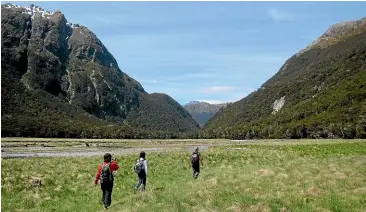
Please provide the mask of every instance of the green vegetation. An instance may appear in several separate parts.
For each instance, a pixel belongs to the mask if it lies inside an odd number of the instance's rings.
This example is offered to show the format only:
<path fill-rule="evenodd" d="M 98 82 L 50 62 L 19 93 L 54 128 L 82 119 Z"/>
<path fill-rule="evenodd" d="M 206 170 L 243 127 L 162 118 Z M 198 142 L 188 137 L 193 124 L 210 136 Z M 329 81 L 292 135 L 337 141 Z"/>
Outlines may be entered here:
<path fill-rule="evenodd" d="M 167 139 L 173 138 L 194 137 L 195 132 L 183 132 L 189 128 L 174 128 L 177 122 L 172 117 L 171 122 L 165 122 L 165 126 L 171 125 L 170 130 L 150 130 L 140 126 L 136 121 L 131 124 L 127 121 L 123 124 L 117 122 L 99 119 L 89 114 L 76 106 L 69 104 L 46 92 L 41 90 L 17 92 L 9 88 L 9 86 L 2 89 L 2 124 L 1 129 L 3 137 L 38 137 L 61 138 L 89 138 L 142 139 L 146 138 Z M 160 128 L 159 123 L 161 122 L 146 121 L 149 116 L 147 116 L 143 125 L 152 128 Z M 11 85 L 19 86 L 18 89 L 24 89 L 20 82 L 15 82 Z M 1 83 L 7 83 L 7 77 L 3 77 Z M 180 127 L 185 124 L 186 119 L 182 119 Z M 162 113 L 151 116 L 154 117 L 164 114 L 164 110 Z"/>
<path fill-rule="evenodd" d="M 48 19 L 37 16 L 30 22 L 30 14 L 24 14 L 24 9 L 6 8 L 2 5 L 1 22 L 1 110 L 2 136 L 7 137 L 17 136 L 30 137 L 112 138 L 174 138 L 179 136 L 183 133 L 198 130 L 199 126 L 185 110 L 175 101 L 167 95 L 147 94 L 139 83 L 120 70 L 115 59 L 96 36 L 85 27 L 72 28 L 66 24 L 66 20 L 63 14 L 59 12 L 53 14 L 54 18 Z"/>
<path fill-rule="evenodd" d="M 189 162 L 189 152 L 159 153 L 148 153 L 149 169 L 148 185 L 145 193 L 133 194 L 133 187 L 136 182 L 136 177 L 132 169 L 136 157 L 131 155 L 117 156 L 120 166 L 116 179 L 116 184 L 114 188 L 112 205 L 109 211 L 353 211 L 366 211 L 366 141 L 334 141 L 325 142 L 320 141 L 290 142 L 283 143 L 274 141 L 269 142 L 232 145 L 214 147 L 202 152 L 204 159 L 204 164 L 201 175 L 197 180 L 192 180 Z M 102 156 L 86 158 L 55 158 L 12 159 L 2 160 L 2 211 L 70 211 L 76 208 L 80 211 L 95 211 L 102 208 L 100 201 L 100 187 L 94 187 L 92 183 L 98 164 L 103 160 Z M 32 186 L 32 180 L 36 178 L 42 180 L 42 187 Z"/>
<path fill-rule="evenodd" d="M 279 71 L 259 89 L 240 101 L 223 108 L 210 119 L 202 131 L 189 113 L 172 98 L 164 94 L 147 94 L 139 83 L 120 70 L 115 59 L 96 36 L 85 27 L 72 28 L 66 25 L 66 18 L 59 12 L 54 14 L 55 18 L 45 19 L 37 16 L 29 23 L 30 15 L 22 13 L 22 9 L 10 9 L 2 6 L 1 62 L 1 132 L 3 137 L 96 138 L 135 139 L 218 138 L 241 139 L 272 138 L 366 138 L 366 34 L 364 24 L 348 25 L 348 31 L 334 29 L 330 46 L 321 44 L 319 48 L 312 48 L 299 55 L 295 55 L 288 60 Z M 217 111 L 205 103 L 203 106 L 191 105 L 191 112 L 201 125 Z M 277 113 L 273 114 L 273 103 L 282 98 L 286 101 L 284 105 Z M 341 36 L 337 35 L 338 30 Z"/>
<path fill-rule="evenodd" d="M 225 106 L 227 104 L 210 104 L 206 102 L 192 101 L 184 105 L 184 110 L 185 109 L 190 113 L 194 120 L 198 123 L 200 127 L 203 127 L 207 122 L 210 119 L 219 111 L 221 107 Z"/>
<path fill-rule="evenodd" d="M 147 95 L 143 95 L 140 99 L 139 105 L 139 109 L 130 113 L 125 121 L 130 125 L 140 129 L 157 130 L 163 131 L 180 132 L 193 132 L 199 129 L 198 125 L 187 111 L 184 110 L 174 99 L 169 96 L 165 94 L 154 93 Z"/>
<path fill-rule="evenodd" d="M 311 49 L 298 56 L 294 56 L 287 61 L 280 71 L 265 83 L 262 87 L 245 98 L 222 109 L 207 123 L 202 134 L 206 138 L 234 138 L 238 139 L 265 138 L 366 138 L 366 31 L 355 36 L 324 49 Z M 281 110 L 273 114 L 273 103 L 285 96 L 285 102 Z"/>
<path fill-rule="evenodd" d="M 245 139 L 270 138 L 366 138 L 366 34 L 364 25 L 360 24 L 349 26 L 348 31 L 340 30 L 341 36 L 336 35 L 339 30 L 334 30 L 331 46 L 320 44 L 321 48 L 313 48 L 299 55 L 295 55 L 286 62 L 280 71 L 249 96 L 220 110 L 206 125 L 202 131 L 189 113 L 180 106 L 175 100 L 164 94 L 147 94 L 139 83 L 120 70 L 115 59 L 96 36 L 85 27 L 72 28 L 66 25 L 66 18 L 59 12 L 54 14 L 55 18 L 45 19 L 37 16 L 29 23 L 30 15 L 22 13 L 22 9 L 9 9 L 2 6 L 1 62 L 1 131 L 3 137 L 96 138 L 136 139 L 215 138 Z M 207 105 L 201 107 L 191 106 L 197 113 L 191 112 L 201 125 L 217 110 Z M 284 106 L 276 114 L 272 114 L 274 101 L 285 98 Z"/>

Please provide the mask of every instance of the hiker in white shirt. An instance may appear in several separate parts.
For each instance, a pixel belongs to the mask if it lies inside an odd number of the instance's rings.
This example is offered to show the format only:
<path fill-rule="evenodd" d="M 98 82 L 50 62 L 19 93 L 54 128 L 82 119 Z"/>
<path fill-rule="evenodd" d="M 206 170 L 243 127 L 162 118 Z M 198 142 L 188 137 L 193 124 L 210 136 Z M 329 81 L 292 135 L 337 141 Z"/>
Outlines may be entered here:
<path fill-rule="evenodd" d="M 145 152 L 142 151 L 140 154 L 140 158 L 138 159 L 134 168 L 135 171 L 138 175 L 139 180 L 135 187 L 134 191 L 136 194 L 136 192 L 142 184 L 142 186 L 141 191 L 145 191 L 146 185 L 147 176 L 148 170 L 146 156 Z"/>

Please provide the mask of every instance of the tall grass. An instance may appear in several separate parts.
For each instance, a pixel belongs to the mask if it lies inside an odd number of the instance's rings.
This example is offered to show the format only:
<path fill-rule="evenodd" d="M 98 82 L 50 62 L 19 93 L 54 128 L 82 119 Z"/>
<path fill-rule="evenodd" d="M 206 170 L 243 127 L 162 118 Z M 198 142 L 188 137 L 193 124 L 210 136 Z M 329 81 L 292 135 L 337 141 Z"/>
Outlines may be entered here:
<path fill-rule="evenodd" d="M 134 194 L 133 188 L 137 180 L 136 175 L 132 170 L 132 166 L 136 160 L 136 156 L 117 156 L 120 168 L 116 176 L 116 182 L 113 192 L 112 206 L 109 211 L 366 211 L 366 142 L 333 143 L 308 145 L 254 145 L 256 144 L 214 147 L 202 152 L 204 165 L 199 179 L 193 180 L 189 162 L 189 152 L 147 153 L 149 172 L 146 192 Z M 52 158 L 14 159 L 2 160 L 2 211 L 102 211 L 100 186 L 94 187 L 93 180 L 98 165 L 102 160 L 102 154 L 100 157 L 78 158 Z M 31 182 L 33 178 L 42 179 L 43 186 L 39 187 L 33 187 Z"/>

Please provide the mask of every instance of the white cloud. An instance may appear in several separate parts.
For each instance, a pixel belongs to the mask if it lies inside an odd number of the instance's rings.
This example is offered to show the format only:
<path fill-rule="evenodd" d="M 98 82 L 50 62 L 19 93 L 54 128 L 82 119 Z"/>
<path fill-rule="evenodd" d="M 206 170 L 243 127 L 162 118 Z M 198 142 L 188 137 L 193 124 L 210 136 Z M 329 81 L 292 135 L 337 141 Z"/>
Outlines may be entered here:
<path fill-rule="evenodd" d="M 296 17 L 295 14 L 287 12 L 281 11 L 275 8 L 272 8 L 267 11 L 268 16 L 272 19 L 273 22 L 277 23 L 287 21 L 293 21 L 295 18 Z"/>

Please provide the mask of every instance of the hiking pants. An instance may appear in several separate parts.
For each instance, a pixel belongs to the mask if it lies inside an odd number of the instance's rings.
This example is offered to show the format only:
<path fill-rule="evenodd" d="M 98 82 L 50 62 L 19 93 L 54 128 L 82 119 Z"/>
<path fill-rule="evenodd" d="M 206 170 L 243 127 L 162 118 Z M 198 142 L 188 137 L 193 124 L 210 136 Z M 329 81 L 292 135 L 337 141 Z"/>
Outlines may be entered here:
<path fill-rule="evenodd" d="M 146 175 L 145 170 L 142 170 L 138 175 L 139 180 L 136 186 L 136 190 L 142 185 L 143 185 L 142 189 L 145 190 L 146 184 L 146 177 L 147 179 Z"/>
<path fill-rule="evenodd" d="M 194 163 L 193 165 L 192 163 L 193 174 L 193 178 L 195 178 L 195 180 L 198 176 L 200 172 L 200 164 L 198 163 Z"/>
<path fill-rule="evenodd" d="M 111 204 L 112 198 L 111 198 L 112 196 L 113 182 L 109 183 L 101 183 L 101 188 L 103 192 L 102 200 L 102 204 L 103 203 L 105 207 L 109 207 Z"/>

